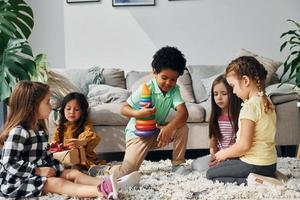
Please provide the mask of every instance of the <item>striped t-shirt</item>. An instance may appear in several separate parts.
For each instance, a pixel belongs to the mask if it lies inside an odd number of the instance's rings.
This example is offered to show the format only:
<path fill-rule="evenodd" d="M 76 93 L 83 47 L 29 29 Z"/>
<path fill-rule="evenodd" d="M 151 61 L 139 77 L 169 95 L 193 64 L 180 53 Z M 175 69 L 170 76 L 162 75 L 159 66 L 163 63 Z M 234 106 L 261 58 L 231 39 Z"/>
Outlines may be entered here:
<path fill-rule="evenodd" d="M 235 143 L 235 137 L 234 130 L 232 122 L 230 122 L 229 116 L 224 115 L 220 115 L 222 116 L 219 116 L 218 121 L 220 132 L 220 133 L 222 136 L 222 137 L 221 141 L 218 141 L 218 145 L 217 145 L 219 150 L 224 149 L 229 147 L 233 144 Z"/>

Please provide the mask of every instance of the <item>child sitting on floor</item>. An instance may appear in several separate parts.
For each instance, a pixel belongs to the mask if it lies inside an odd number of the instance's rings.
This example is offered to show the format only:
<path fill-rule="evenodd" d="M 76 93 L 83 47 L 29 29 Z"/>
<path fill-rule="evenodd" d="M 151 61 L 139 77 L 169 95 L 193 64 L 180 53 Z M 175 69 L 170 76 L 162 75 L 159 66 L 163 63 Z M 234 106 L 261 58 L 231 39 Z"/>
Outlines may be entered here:
<path fill-rule="evenodd" d="M 218 151 L 215 155 L 215 161 L 221 163 L 209 169 L 206 175 L 208 179 L 216 180 L 227 183 L 228 182 L 237 182 L 237 184 L 247 184 L 246 179 L 250 173 L 255 173 L 260 175 L 273 177 L 276 170 L 276 166 L 277 156 L 275 146 L 276 120 L 276 115 L 274 107 L 272 103 L 265 93 L 265 83 L 267 72 L 261 63 L 258 62 L 254 57 L 246 56 L 242 56 L 232 61 L 228 66 L 226 70 L 226 78 L 229 84 L 233 87 L 233 92 L 244 101 L 239 117 L 239 129 L 237 133 L 237 139 L 235 144 L 228 148 Z"/>
<path fill-rule="evenodd" d="M 208 169 L 216 164 L 215 155 L 219 150 L 227 148 L 234 144 L 236 139 L 236 133 L 238 129 L 238 118 L 241 106 L 241 101 L 233 92 L 224 75 L 220 75 L 213 81 L 211 89 L 211 112 L 209 122 L 209 136 L 210 140 L 209 147 L 210 155 L 204 156 L 198 158 L 192 162 L 192 169 L 200 172 L 204 171 Z"/>
<path fill-rule="evenodd" d="M 92 122 L 88 118 L 88 113 L 89 105 L 84 95 L 80 93 L 76 92 L 72 92 L 65 96 L 62 101 L 61 108 L 59 112 L 60 116 L 59 123 L 54 133 L 53 139 L 52 143 L 63 143 L 63 146 L 67 147 L 71 149 L 81 147 L 85 149 L 86 159 L 85 164 L 85 168 L 95 165 L 100 164 L 95 151 L 96 146 L 100 143 L 100 138 L 94 131 Z"/>
<path fill-rule="evenodd" d="M 62 194 L 74 197 L 103 197 L 117 199 L 119 186 L 123 187 L 128 183 L 133 185 L 138 183 L 131 179 L 132 174 L 122 178 L 122 182 L 118 183 L 115 174 L 104 179 L 99 177 L 92 177 L 82 173 L 74 169 L 65 170 L 58 160 L 53 159 L 52 154 L 48 152 L 48 135 L 46 132 L 45 124 L 43 120 L 47 119 L 51 110 L 49 86 L 43 83 L 27 81 L 20 81 L 12 93 L 9 102 L 9 114 L 3 131 L 0 136 L 0 142 L 3 147 L 0 164 L 0 196 L 8 198 L 36 197 L 48 193 L 55 193 Z"/>

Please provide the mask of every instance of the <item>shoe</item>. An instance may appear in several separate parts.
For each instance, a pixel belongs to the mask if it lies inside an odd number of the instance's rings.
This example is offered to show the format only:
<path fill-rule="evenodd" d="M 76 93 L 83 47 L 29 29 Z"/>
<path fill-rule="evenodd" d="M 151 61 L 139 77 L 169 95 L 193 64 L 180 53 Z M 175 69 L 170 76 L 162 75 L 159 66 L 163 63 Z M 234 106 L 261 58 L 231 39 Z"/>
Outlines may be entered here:
<path fill-rule="evenodd" d="M 95 166 L 91 166 L 88 171 L 88 174 L 93 177 L 100 176 L 109 175 L 110 173 L 109 174 L 109 169 L 112 167 L 108 165 L 93 165 Z"/>
<path fill-rule="evenodd" d="M 172 172 L 182 175 L 187 175 L 191 173 L 191 170 L 186 167 L 182 165 L 174 165 L 176 166 L 172 166 Z"/>
<path fill-rule="evenodd" d="M 118 186 L 120 189 L 124 189 L 135 186 L 136 185 L 137 185 L 140 181 L 141 174 L 137 171 L 135 171 L 131 173 L 122 177 L 118 178 L 117 182 Z"/>
<path fill-rule="evenodd" d="M 270 177 L 259 175 L 254 173 L 250 173 L 247 178 L 247 185 L 250 186 L 268 186 L 281 185 L 284 184 L 280 181 L 272 177 Z"/>
<path fill-rule="evenodd" d="M 98 191 L 107 199 L 118 199 L 118 191 L 117 180 L 114 173 L 107 177 L 106 177 L 102 183 L 97 186 Z"/>

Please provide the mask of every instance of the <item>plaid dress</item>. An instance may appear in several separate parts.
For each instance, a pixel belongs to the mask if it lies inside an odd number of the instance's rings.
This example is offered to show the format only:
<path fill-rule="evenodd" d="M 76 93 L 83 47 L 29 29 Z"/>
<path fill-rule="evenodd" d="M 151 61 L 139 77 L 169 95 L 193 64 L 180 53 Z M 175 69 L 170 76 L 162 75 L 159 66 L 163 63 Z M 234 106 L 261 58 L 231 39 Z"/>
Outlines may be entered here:
<path fill-rule="evenodd" d="M 35 175 L 35 167 L 53 167 L 57 172 L 58 177 L 64 168 L 57 160 L 53 159 L 52 154 L 48 150 L 48 135 L 43 131 L 39 131 L 27 130 L 21 126 L 17 126 L 11 130 L 6 141 L 5 142 L 2 151 L 0 166 L 0 196 L 7 197 L 32 197 L 41 195 L 42 190 L 47 179 L 47 177 L 39 176 Z"/>

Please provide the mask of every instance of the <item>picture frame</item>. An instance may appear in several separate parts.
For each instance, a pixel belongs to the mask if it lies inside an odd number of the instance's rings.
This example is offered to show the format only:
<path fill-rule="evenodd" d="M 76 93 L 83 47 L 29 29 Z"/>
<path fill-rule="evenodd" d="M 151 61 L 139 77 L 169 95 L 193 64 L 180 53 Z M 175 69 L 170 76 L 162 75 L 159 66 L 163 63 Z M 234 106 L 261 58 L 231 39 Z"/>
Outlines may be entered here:
<path fill-rule="evenodd" d="M 100 0 L 66 0 L 67 3 L 80 3 L 93 2 L 100 2 Z"/>
<path fill-rule="evenodd" d="M 112 5 L 113 7 L 126 6 L 154 6 L 155 4 L 155 0 L 112 0 Z"/>

